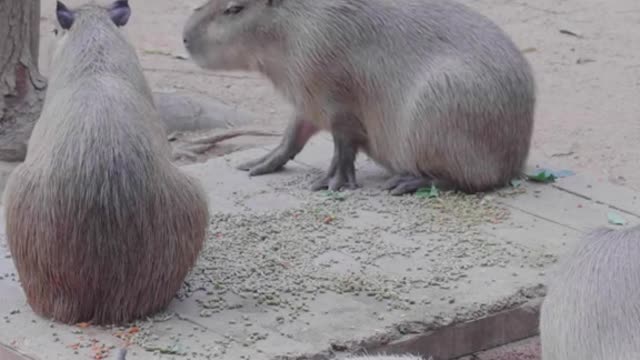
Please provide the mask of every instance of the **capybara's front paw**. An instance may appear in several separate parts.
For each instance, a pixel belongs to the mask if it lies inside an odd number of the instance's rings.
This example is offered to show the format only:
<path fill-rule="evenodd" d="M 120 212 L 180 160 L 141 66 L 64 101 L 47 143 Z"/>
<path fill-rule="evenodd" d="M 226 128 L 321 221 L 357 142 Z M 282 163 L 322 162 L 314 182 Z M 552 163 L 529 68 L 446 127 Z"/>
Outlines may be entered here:
<path fill-rule="evenodd" d="M 257 176 L 276 172 L 281 170 L 290 159 L 292 157 L 281 147 L 277 147 L 265 156 L 242 163 L 236 168 L 243 171 L 248 171 L 250 176 Z"/>

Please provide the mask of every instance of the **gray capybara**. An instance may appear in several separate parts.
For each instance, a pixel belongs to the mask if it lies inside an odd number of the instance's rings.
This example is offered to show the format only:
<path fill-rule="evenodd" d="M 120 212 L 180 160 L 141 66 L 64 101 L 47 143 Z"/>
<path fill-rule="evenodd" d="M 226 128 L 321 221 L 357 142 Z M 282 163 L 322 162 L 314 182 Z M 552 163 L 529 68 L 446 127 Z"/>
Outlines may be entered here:
<path fill-rule="evenodd" d="M 541 308 L 540 329 L 543 360 L 640 360 L 640 303 L 637 297 L 640 293 L 640 225 L 625 230 L 598 229 L 590 233 L 570 252 L 561 261 L 551 274 L 548 286 L 548 292 Z"/>
<path fill-rule="evenodd" d="M 184 29 L 184 43 L 193 60 L 201 67 L 213 70 L 233 70 L 256 71 L 266 76 L 294 107 L 295 113 L 279 146 L 265 156 L 240 165 L 252 175 L 272 173 L 282 168 L 301 151 L 311 136 L 321 129 L 333 134 L 334 154 L 327 174 L 313 183 L 312 190 L 356 188 L 355 161 L 358 152 L 363 151 L 393 174 L 385 187 L 396 195 L 405 194 L 433 184 L 466 192 L 487 191 L 504 186 L 522 173 L 530 148 L 536 99 L 534 78 L 529 63 L 509 37 L 489 19 L 465 6 L 450 0 L 211 0 L 193 12 Z"/>
<path fill-rule="evenodd" d="M 59 2 L 57 8 L 56 47 L 52 57 L 51 74 L 43 110 L 30 138 L 26 159 L 10 176 L 4 195 L 8 244 L 29 304 L 37 314 L 65 323 L 90 322 L 96 325 L 126 323 L 164 309 L 174 297 L 196 260 L 205 238 L 208 221 L 207 198 L 198 182 L 184 174 L 170 162 L 171 151 L 135 50 L 120 30 L 129 21 L 130 9 L 127 1 L 119 0 L 109 6 L 89 5 L 71 9 Z"/>

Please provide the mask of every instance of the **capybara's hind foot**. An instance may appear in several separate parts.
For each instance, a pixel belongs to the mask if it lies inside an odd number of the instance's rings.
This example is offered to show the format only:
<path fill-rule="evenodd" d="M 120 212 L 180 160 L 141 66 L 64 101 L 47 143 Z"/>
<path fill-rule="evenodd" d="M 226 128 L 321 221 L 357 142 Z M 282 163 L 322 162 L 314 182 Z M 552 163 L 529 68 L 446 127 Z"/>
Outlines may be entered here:
<path fill-rule="evenodd" d="M 334 157 L 327 173 L 312 183 L 311 188 L 312 191 L 327 189 L 331 191 L 338 191 L 345 189 L 353 190 L 359 187 L 356 180 L 355 169 L 355 162 L 345 159 L 339 160 L 340 155 L 334 155 Z"/>
<path fill-rule="evenodd" d="M 326 175 L 314 182 L 311 187 L 312 191 L 327 189 L 331 191 L 339 191 L 343 189 L 348 189 L 352 190 L 359 187 L 356 181 L 355 168 L 355 161 L 357 153 L 357 148 L 349 138 L 344 137 L 334 134 L 334 152 L 332 160 Z"/>
<path fill-rule="evenodd" d="M 355 176 L 355 171 L 336 171 L 332 174 L 328 174 L 319 179 L 312 183 L 311 188 L 312 191 L 316 191 L 320 190 L 327 189 L 331 191 L 339 191 L 343 189 L 347 189 L 352 190 L 357 189 L 359 186 L 356 181 Z"/>
<path fill-rule="evenodd" d="M 424 177 L 420 177 L 412 175 L 395 175 L 384 184 L 383 189 L 390 191 L 390 195 L 398 196 L 406 194 L 413 193 L 422 188 L 429 187 L 434 184 L 434 180 L 430 178 Z"/>

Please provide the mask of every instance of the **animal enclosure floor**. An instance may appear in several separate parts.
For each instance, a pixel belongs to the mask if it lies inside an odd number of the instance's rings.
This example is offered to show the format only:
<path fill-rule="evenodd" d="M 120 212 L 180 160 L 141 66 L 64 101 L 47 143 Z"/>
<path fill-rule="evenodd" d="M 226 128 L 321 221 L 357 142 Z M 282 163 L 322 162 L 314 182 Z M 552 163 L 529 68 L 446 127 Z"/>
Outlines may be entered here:
<path fill-rule="evenodd" d="M 534 338 L 530 338 L 516 343 L 509 344 L 495 349 L 493 349 L 464 358 L 460 360 L 541 360 L 540 350 L 540 340 L 538 336 Z"/>
<path fill-rule="evenodd" d="M 321 359 L 342 358 L 346 353 L 363 349 L 375 351 L 409 350 L 442 358 L 465 355 L 516 340 L 508 337 L 512 332 L 531 337 L 536 324 L 531 320 L 515 322 L 519 330 L 512 329 L 508 317 L 492 323 L 491 328 L 504 327 L 494 339 L 480 343 L 476 335 L 444 341 L 439 348 L 423 349 L 427 336 L 454 324 L 470 323 L 513 309 L 542 297 L 545 274 L 583 231 L 606 224 L 612 213 L 630 225 L 639 223 L 640 206 L 635 191 L 573 175 L 546 186 L 527 183 L 484 196 L 428 193 L 394 198 L 378 188 L 388 176 L 364 156 L 359 157 L 357 177 L 362 189 L 340 193 L 309 192 L 309 183 L 327 168 L 333 148 L 328 136 L 321 135 L 313 139 L 302 153 L 280 173 L 252 178 L 234 168 L 239 162 L 264 154 L 266 149 L 256 148 L 182 168 L 200 179 L 208 192 L 212 216 L 208 240 L 199 261 L 180 293 L 166 312 L 127 327 L 104 329 L 85 324 L 64 327 L 35 316 L 27 305 L 3 239 L 0 254 L 0 288 L 0 352 L 0 359 L 8 348 L 29 359 L 90 359 L 111 358 L 114 349 L 130 341 L 128 359 Z"/>

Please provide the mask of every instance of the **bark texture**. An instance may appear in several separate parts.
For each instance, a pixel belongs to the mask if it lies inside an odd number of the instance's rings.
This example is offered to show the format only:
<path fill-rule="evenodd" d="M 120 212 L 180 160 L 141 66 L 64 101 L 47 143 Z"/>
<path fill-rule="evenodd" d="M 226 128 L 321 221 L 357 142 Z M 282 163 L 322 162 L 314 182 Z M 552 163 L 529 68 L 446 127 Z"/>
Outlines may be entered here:
<path fill-rule="evenodd" d="M 40 19 L 40 0 L 0 0 L 0 161 L 21 161 L 25 158 L 28 140 L 41 110 L 45 95 L 46 81 L 39 73 L 38 66 L 39 31 Z"/>

